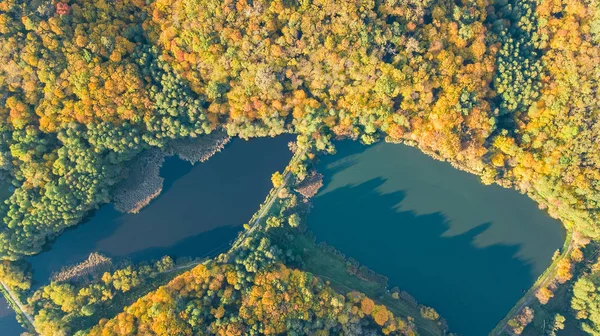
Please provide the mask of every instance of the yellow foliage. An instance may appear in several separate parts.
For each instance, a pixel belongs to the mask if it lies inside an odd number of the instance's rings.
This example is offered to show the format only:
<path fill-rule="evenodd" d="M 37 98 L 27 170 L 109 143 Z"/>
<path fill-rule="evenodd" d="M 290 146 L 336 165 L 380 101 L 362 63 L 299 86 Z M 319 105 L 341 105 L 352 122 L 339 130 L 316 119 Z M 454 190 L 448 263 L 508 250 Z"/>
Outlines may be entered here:
<path fill-rule="evenodd" d="M 372 313 L 375 306 L 374 301 L 366 297 L 362 299 L 360 304 L 362 312 L 366 315 L 370 315 Z"/>

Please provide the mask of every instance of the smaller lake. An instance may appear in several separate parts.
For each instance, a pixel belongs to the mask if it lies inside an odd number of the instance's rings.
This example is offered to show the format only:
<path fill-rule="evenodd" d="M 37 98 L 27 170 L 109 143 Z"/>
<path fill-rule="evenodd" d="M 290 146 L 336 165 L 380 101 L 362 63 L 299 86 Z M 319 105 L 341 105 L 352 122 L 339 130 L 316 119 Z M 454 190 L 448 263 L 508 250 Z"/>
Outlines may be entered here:
<path fill-rule="evenodd" d="M 26 331 L 21 325 L 17 322 L 15 313 L 6 301 L 4 297 L 0 293 L 0 335 L 5 336 L 17 336 Z"/>
<path fill-rule="evenodd" d="M 390 287 L 397 286 L 413 295 L 420 303 L 435 308 L 449 323 L 450 331 L 467 336 L 484 336 L 499 322 L 550 263 L 554 251 L 562 247 L 566 235 L 560 222 L 551 218 L 525 195 L 496 185 L 488 186 L 482 184 L 477 176 L 457 170 L 447 163 L 434 160 L 414 148 L 403 145 L 381 143 L 368 147 L 352 142 L 341 142 L 336 145 L 338 153 L 332 156 L 322 156 L 317 169 L 325 176 L 323 189 L 313 199 L 314 207 L 308 217 L 308 226 L 319 241 L 324 241 L 373 270 L 388 277 Z"/>
<path fill-rule="evenodd" d="M 222 152 L 216 154 L 207 161 L 194 166 L 176 157 L 168 157 L 161 168 L 160 175 L 165 178 L 162 194 L 137 214 L 124 214 L 116 211 L 112 205 L 103 206 L 91 216 L 87 222 L 67 230 L 52 243 L 51 249 L 28 259 L 34 269 L 34 279 L 37 285 L 47 283 L 50 275 L 66 266 L 84 261 L 91 252 L 98 252 L 117 259 L 127 258 L 135 262 L 159 258 L 166 255 L 193 257 L 214 256 L 227 250 L 230 243 L 262 203 L 272 186 L 270 179 L 272 173 L 283 170 L 293 155 L 286 144 L 295 139 L 290 135 L 284 135 L 274 138 L 260 138 L 249 140 L 233 139 Z"/>

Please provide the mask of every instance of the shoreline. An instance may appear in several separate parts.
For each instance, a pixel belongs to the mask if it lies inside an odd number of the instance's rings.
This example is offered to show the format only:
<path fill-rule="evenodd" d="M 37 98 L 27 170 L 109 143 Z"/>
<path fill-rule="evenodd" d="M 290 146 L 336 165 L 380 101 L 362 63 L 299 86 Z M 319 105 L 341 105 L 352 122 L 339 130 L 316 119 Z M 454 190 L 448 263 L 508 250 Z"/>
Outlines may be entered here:
<path fill-rule="evenodd" d="M 116 210 L 120 212 L 134 214 L 139 212 L 161 194 L 163 188 L 164 178 L 160 176 L 160 171 L 164 162 L 167 157 L 177 156 L 181 159 L 187 161 L 193 165 L 204 162 L 220 151 L 230 142 L 231 138 L 221 131 L 217 131 L 207 135 L 190 139 L 173 140 L 165 149 L 152 148 L 142 152 L 135 158 L 131 162 L 121 175 L 121 182 L 115 184 L 112 202 Z"/>

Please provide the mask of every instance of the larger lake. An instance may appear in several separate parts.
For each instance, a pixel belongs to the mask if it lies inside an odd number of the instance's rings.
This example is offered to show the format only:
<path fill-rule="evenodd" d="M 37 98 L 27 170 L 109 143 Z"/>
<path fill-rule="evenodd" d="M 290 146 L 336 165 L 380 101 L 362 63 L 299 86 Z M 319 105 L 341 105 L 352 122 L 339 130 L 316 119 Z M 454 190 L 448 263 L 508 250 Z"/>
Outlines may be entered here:
<path fill-rule="evenodd" d="M 317 169 L 325 175 L 324 188 L 314 197 L 314 207 L 308 218 L 309 228 L 315 233 L 317 240 L 326 242 L 375 271 L 388 277 L 390 286 L 397 286 L 413 295 L 420 303 L 434 307 L 449 322 L 450 330 L 465 335 L 481 336 L 487 334 L 505 315 L 550 263 L 553 252 L 564 244 L 565 232 L 560 222 L 551 218 L 525 195 L 496 185 L 484 186 L 476 176 L 457 170 L 447 163 L 437 161 L 408 146 L 382 143 L 367 147 L 351 142 L 337 143 L 337 155 L 322 157 Z"/>
<path fill-rule="evenodd" d="M 9 305 L 3 295 L 0 292 L 0 335 L 5 336 L 19 335 L 27 330 L 21 327 L 19 323 L 17 322 L 15 313 Z M 0 180 L 0 201 L 2 201 L 9 197 L 11 193 L 11 188 L 9 188 L 10 184 L 4 180 Z"/>
<path fill-rule="evenodd" d="M 248 221 L 264 199 L 272 186 L 270 179 L 272 172 L 284 170 L 292 155 L 287 146 L 292 137 L 288 135 L 274 138 L 253 139 L 249 141 L 235 139 L 221 152 L 216 154 L 207 161 L 194 166 L 176 157 L 167 158 L 159 174 L 165 178 L 162 194 L 137 214 L 124 214 L 115 210 L 112 205 L 104 205 L 86 222 L 72 229 L 67 230 L 51 245 L 49 250 L 29 259 L 34 271 L 34 279 L 38 285 L 47 283 L 50 275 L 66 266 L 84 261 L 91 252 L 99 252 L 109 257 L 139 261 L 159 258 L 165 255 L 197 257 L 212 256 L 227 250 L 230 242 L 235 239 L 243 224 Z"/>

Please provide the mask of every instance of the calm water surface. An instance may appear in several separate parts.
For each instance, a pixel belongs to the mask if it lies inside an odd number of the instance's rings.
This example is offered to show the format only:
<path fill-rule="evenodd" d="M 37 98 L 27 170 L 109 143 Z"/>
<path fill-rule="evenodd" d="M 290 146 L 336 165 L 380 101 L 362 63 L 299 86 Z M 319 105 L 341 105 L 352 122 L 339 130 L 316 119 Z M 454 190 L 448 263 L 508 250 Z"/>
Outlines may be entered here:
<path fill-rule="evenodd" d="M 161 169 L 161 176 L 165 178 L 162 194 L 137 214 L 122 214 L 109 205 L 102 206 L 87 222 L 66 231 L 52 244 L 50 250 L 30 258 L 34 272 L 34 279 L 38 285 L 47 282 L 50 275 L 65 266 L 84 261 L 91 252 L 99 252 L 111 257 L 140 261 L 159 258 L 165 255 L 198 257 L 213 256 L 225 250 L 241 229 L 241 225 L 249 220 L 271 188 L 270 175 L 277 170 L 282 171 L 292 156 L 286 144 L 294 138 L 286 135 L 273 138 L 253 139 L 249 141 L 234 139 L 221 153 L 217 153 L 207 161 L 193 166 L 187 162 L 174 157 L 167 158 Z"/>
<path fill-rule="evenodd" d="M 391 287 L 397 286 L 413 295 L 420 303 L 434 307 L 448 321 L 451 331 L 466 335 L 485 336 L 507 312 L 551 262 L 552 254 L 564 244 L 565 232 L 560 222 L 551 218 L 526 196 L 515 191 L 496 186 L 484 186 L 476 176 L 457 170 L 447 163 L 437 161 L 408 146 L 382 143 L 367 147 L 351 142 L 337 143 L 337 155 L 323 157 L 318 168 L 325 176 L 324 187 L 314 199 L 314 207 L 308 219 L 309 227 L 315 234 L 318 241 L 324 241 L 377 272 L 387 276 Z"/>
<path fill-rule="evenodd" d="M 0 335 L 5 336 L 15 336 L 19 335 L 27 330 L 22 328 L 18 322 L 17 323 L 15 312 L 8 305 L 4 297 L 0 294 Z"/>

